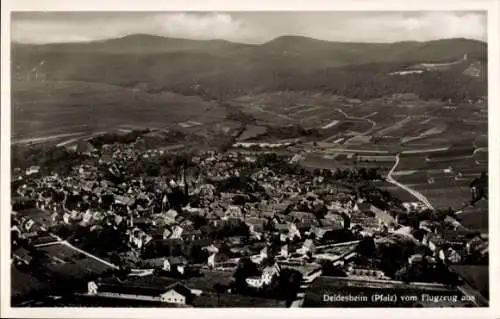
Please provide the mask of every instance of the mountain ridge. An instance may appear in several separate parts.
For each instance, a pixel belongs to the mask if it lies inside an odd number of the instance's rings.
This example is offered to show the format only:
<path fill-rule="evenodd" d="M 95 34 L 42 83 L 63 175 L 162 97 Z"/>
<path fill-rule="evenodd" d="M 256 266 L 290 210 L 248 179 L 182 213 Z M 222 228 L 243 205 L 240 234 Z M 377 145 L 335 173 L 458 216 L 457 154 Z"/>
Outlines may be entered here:
<path fill-rule="evenodd" d="M 230 43 L 251 46 L 255 46 L 264 45 L 272 42 L 285 40 L 287 39 L 302 40 L 312 40 L 320 42 L 348 44 L 380 44 L 413 43 L 426 43 L 453 40 L 462 40 L 486 44 L 487 42 L 481 40 L 461 37 L 457 38 L 443 38 L 423 41 L 415 40 L 407 40 L 388 42 L 371 42 L 335 41 L 319 39 L 312 37 L 299 35 L 285 34 L 259 44 L 246 43 L 217 38 L 211 39 L 191 39 L 187 38 L 166 36 L 144 33 L 134 33 L 121 36 L 98 40 L 83 41 L 63 42 L 56 42 L 40 44 L 22 42 L 14 41 L 16 40 L 11 41 L 12 44 L 36 46 L 62 44 L 86 44 L 100 42 L 104 42 L 116 40 L 130 39 L 132 38 L 137 39 L 142 37 L 160 40 L 164 39 L 175 40 L 198 41 L 202 42 L 219 41 L 229 42 Z"/>
<path fill-rule="evenodd" d="M 248 92 L 275 90 L 300 90 L 342 92 L 356 91 L 353 95 L 377 96 L 385 92 L 413 92 L 430 98 L 456 96 L 465 98 L 470 90 L 473 96 L 485 94 L 484 82 L 487 60 L 487 44 L 479 41 L 460 38 L 422 42 L 398 42 L 385 44 L 328 42 L 300 36 L 283 36 L 261 45 L 236 44 L 222 40 L 197 40 L 175 39 L 139 34 L 102 42 L 38 46 L 13 46 L 12 51 L 12 68 L 15 79 L 74 80 L 78 81 L 101 82 L 129 87 L 140 84 L 152 91 L 172 91 L 189 95 L 200 95 L 212 97 L 231 96 Z M 401 78 L 387 77 L 388 73 L 419 63 L 430 63 L 451 62 L 460 59 L 466 54 L 469 60 L 458 65 L 431 73 Z M 469 64 L 476 61 L 483 65 L 479 77 L 470 77 L 462 73 Z M 440 93 L 441 86 L 447 87 L 447 94 Z"/>

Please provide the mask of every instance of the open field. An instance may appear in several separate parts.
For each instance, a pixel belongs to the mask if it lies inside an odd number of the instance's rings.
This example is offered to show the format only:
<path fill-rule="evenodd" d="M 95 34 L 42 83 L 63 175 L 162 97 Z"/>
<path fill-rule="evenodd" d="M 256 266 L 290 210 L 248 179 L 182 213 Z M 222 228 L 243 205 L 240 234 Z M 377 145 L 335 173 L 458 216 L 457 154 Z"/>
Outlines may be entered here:
<path fill-rule="evenodd" d="M 487 234 L 489 230 L 488 215 L 488 201 L 482 200 L 477 203 L 472 207 L 466 208 L 459 216 L 462 224 L 467 227 L 478 230 Z"/>
<path fill-rule="evenodd" d="M 387 173 L 392 166 L 394 161 L 359 161 L 358 157 L 353 154 L 342 154 L 330 155 L 312 154 L 308 154 L 304 159 L 299 162 L 302 166 L 309 168 L 332 169 L 350 169 L 355 167 L 360 168 L 364 167 L 367 168 L 379 168 L 380 173 Z"/>
<path fill-rule="evenodd" d="M 468 186 L 460 185 L 453 186 L 448 184 L 449 185 L 423 185 L 412 185 L 412 188 L 420 192 L 425 196 L 426 196 L 436 209 L 446 209 L 450 207 L 455 210 L 459 209 L 471 199 L 470 190 Z"/>
<path fill-rule="evenodd" d="M 214 102 L 207 102 L 198 97 L 184 96 L 172 93 L 164 93 L 150 94 L 136 90 L 100 83 L 60 81 L 14 81 L 12 87 L 12 136 L 13 140 L 25 138 L 46 136 L 79 132 L 88 133 L 131 125 L 138 127 L 163 127 L 189 121 L 197 122 L 201 124 L 217 122 L 225 117 L 226 113 L 224 108 L 218 107 Z"/>
<path fill-rule="evenodd" d="M 108 265 L 94 258 L 92 258 L 67 245 L 61 243 L 36 248 L 38 251 L 46 253 L 52 260 L 52 263 L 49 268 L 51 271 L 59 273 L 62 275 L 70 275 L 76 273 L 80 274 L 84 273 L 89 274 L 98 274 L 103 273 L 108 270 L 113 269 Z"/>

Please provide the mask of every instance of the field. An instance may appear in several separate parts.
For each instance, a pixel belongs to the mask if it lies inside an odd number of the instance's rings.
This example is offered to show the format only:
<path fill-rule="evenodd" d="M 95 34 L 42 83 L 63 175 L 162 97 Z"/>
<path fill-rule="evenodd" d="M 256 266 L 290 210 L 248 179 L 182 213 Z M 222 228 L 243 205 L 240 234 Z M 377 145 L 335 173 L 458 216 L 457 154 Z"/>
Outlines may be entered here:
<path fill-rule="evenodd" d="M 353 154 L 340 154 L 330 155 L 316 154 L 313 153 L 306 155 L 304 159 L 299 162 L 302 166 L 309 168 L 331 169 L 334 170 L 337 168 L 342 169 L 351 169 L 355 167 L 360 168 L 379 168 L 379 173 L 387 173 L 394 163 L 390 161 L 377 161 L 373 160 L 369 161 L 360 161 L 358 156 L 356 156 Z"/>
<path fill-rule="evenodd" d="M 193 277 L 186 279 L 179 280 L 181 283 L 192 289 L 196 289 L 201 290 L 205 292 L 217 292 L 214 288 L 216 284 L 224 285 L 228 285 L 232 279 L 232 272 L 216 271 L 202 271 L 203 277 Z"/>
<path fill-rule="evenodd" d="M 50 266 L 49 269 L 54 272 L 63 275 L 68 275 L 78 273 L 81 275 L 86 274 L 100 274 L 113 268 L 93 258 L 91 258 L 63 244 L 55 244 L 46 246 L 38 247 L 37 250 L 46 253 L 51 258 L 53 262 Z"/>
<path fill-rule="evenodd" d="M 488 209 L 488 201 L 484 200 L 481 200 L 472 207 L 467 207 L 469 208 L 464 209 L 463 213 L 459 214 L 460 219 L 462 224 L 467 227 L 478 230 L 484 233 L 488 233 L 489 228 L 488 215 L 489 210 Z"/>
<path fill-rule="evenodd" d="M 100 83 L 60 81 L 14 81 L 12 85 L 12 140 L 44 136 L 73 133 L 89 134 L 99 131 L 122 127 L 132 128 L 143 127 L 166 127 L 189 121 L 197 122 L 203 124 L 216 122 L 224 118 L 226 114 L 225 109 L 217 106 L 214 102 L 207 102 L 198 97 L 184 96 L 172 93 L 161 93 L 151 94 L 136 90 Z"/>
<path fill-rule="evenodd" d="M 381 182 L 377 183 L 379 188 L 390 192 L 392 196 L 393 196 L 399 199 L 404 202 L 414 202 L 418 201 L 413 195 L 402 189 L 392 184 L 385 182 Z"/>
<path fill-rule="evenodd" d="M 267 130 L 266 127 L 262 126 L 252 125 L 248 125 L 243 133 L 239 136 L 238 140 L 242 141 L 246 140 L 251 139 L 260 135 L 266 133 Z"/>

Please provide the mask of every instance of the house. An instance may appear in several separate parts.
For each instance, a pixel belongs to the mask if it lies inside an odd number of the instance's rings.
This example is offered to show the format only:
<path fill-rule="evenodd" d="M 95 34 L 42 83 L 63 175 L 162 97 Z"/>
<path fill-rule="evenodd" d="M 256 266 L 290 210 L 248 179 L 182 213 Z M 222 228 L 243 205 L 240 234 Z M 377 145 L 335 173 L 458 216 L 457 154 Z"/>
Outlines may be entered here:
<path fill-rule="evenodd" d="M 175 223 L 180 225 L 181 224 L 184 222 L 185 218 L 184 216 L 178 215 L 175 219 Z"/>
<path fill-rule="evenodd" d="M 372 212 L 374 212 L 376 218 L 379 224 L 379 225 L 383 225 L 388 227 L 392 227 L 392 226 L 397 224 L 397 223 L 396 219 L 387 212 L 387 211 L 379 209 L 375 207 L 373 207 Z"/>
<path fill-rule="evenodd" d="M 214 252 L 208 257 L 207 262 L 207 266 L 212 269 L 216 267 L 217 265 L 227 261 L 229 258 L 226 254 L 222 253 Z"/>
<path fill-rule="evenodd" d="M 194 228 L 194 222 L 189 219 L 186 218 L 179 223 L 179 224 L 184 230 L 185 231 L 193 230 Z"/>
<path fill-rule="evenodd" d="M 269 265 L 264 268 L 260 276 L 251 276 L 246 278 L 245 280 L 248 286 L 254 288 L 260 289 L 271 284 L 274 278 L 278 277 L 280 274 L 280 268 L 278 264 L 274 263 L 273 265 Z"/>
<path fill-rule="evenodd" d="M 148 267 L 157 269 L 161 269 L 165 271 L 171 271 L 176 268 L 179 270 L 187 265 L 187 261 L 184 257 L 176 256 L 170 256 L 168 257 L 145 259 L 141 262 L 144 267 Z M 183 273 L 183 269 L 178 272 Z"/>
<path fill-rule="evenodd" d="M 169 210 L 163 214 L 164 219 L 166 224 L 172 224 L 176 222 L 176 217 L 178 216 L 178 212 L 175 210 L 173 209 L 171 209 Z"/>
<path fill-rule="evenodd" d="M 391 225 L 396 223 L 396 219 L 385 211 L 380 209 L 368 202 L 363 202 L 361 203 L 356 203 L 353 209 L 353 212 L 362 214 L 369 217 L 374 217 L 379 225 Z"/>
<path fill-rule="evenodd" d="M 426 208 L 427 207 L 423 204 L 419 202 L 405 202 L 402 204 L 404 208 L 405 206 L 406 211 L 409 212 L 420 211 Z"/>
<path fill-rule="evenodd" d="M 440 249 L 438 255 L 441 260 L 445 262 L 448 262 L 452 264 L 460 264 L 463 258 L 460 254 L 460 253 L 451 247 L 449 247 L 444 249 Z"/>
<path fill-rule="evenodd" d="M 181 239 L 184 230 L 181 226 L 177 225 L 172 228 L 172 233 L 170 237 L 170 238 L 175 239 Z"/>
<path fill-rule="evenodd" d="M 261 276 L 250 276 L 245 279 L 246 282 L 249 287 L 255 288 L 259 289 L 263 287 L 263 283 L 264 284 Z"/>
<path fill-rule="evenodd" d="M 283 223 L 274 223 L 274 228 L 276 232 L 286 234 L 289 232 L 289 224 Z"/>
<path fill-rule="evenodd" d="M 152 236 L 155 238 L 161 238 L 165 240 L 169 238 L 172 234 L 172 231 L 167 227 L 162 228 L 158 227 L 153 231 Z"/>
<path fill-rule="evenodd" d="M 107 280 L 97 283 L 92 281 L 88 283 L 88 289 L 86 296 L 97 298 L 111 298 L 129 300 L 135 300 L 146 301 L 154 303 L 165 303 L 180 306 L 190 305 L 195 295 L 192 290 L 172 279 L 167 279 L 159 277 L 149 276 L 144 277 L 129 277 L 124 281 L 120 281 L 115 279 Z"/>
<path fill-rule="evenodd" d="M 243 244 L 245 237 L 243 236 L 230 236 L 232 237 L 227 237 L 226 239 L 230 247 L 231 246 L 238 246 Z"/>
<path fill-rule="evenodd" d="M 132 206 L 134 204 L 135 200 L 132 198 L 128 196 L 119 195 L 115 195 L 115 204 L 120 205 L 128 206 Z"/>
<path fill-rule="evenodd" d="M 280 252 L 280 256 L 284 258 L 288 258 L 289 256 L 289 252 L 288 245 L 286 244 L 282 246 Z"/>
<path fill-rule="evenodd" d="M 168 288 L 168 290 L 164 293 L 160 295 L 160 298 L 161 302 L 172 303 L 183 305 L 186 305 L 188 300 L 192 298 L 191 290 L 188 288 L 178 283 L 173 286 Z"/>
<path fill-rule="evenodd" d="M 264 231 L 264 226 L 266 222 L 266 218 L 250 217 L 245 221 L 251 230 L 251 231 L 260 233 Z"/>
<path fill-rule="evenodd" d="M 129 236 L 129 243 L 140 249 L 144 247 L 149 243 L 152 241 L 153 237 L 136 227 L 131 230 L 128 230 L 127 232 Z"/>
<path fill-rule="evenodd" d="M 441 247 L 445 244 L 445 240 L 440 236 L 436 234 L 432 233 L 427 233 L 426 235 L 425 233 L 423 240 L 422 239 L 422 244 L 426 245 L 432 251 L 436 253 L 438 253 Z"/>
<path fill-rule="evenodd" d="M 172 271 L 175 267 L 179 273 L 184 273 L 184 269 L 187 264 L 188 264 L 187 260 L 183 257 L 179 256 L 172 256 L 164 258 L 163 262 L 162 269 L 166 271 Z"/>
<path fill-rule="evenodd" d="M 260 256 L 261 260 L 263 260 L 268 257 L 268 254 L 269 248 L 270 247 L 266 246 L 262 248 L 260 252 Z"/>
<path fill-rule="evenodd" d="M 311 213 L 305 212 L 300 212 L 296 211 L 291 213 L 288 215 L 292 217 L 296 220 L 301 223 L 305 223 L 310 222 L 316 219 L 315 215 Z"/>
<path fill-rule="evenodd" d="M 38 174 L 40 171 L 40 166 L 33 166 L 29 167 L 26 171 L 26 175 L 29 175 L 27 176 Z"/>
<path fill-rule="evenodd" d="M 470 240 L 466 243 L 466 252 L 469 254 L 475 251 L 476 251 L 483 245 L 484 241 L 481 237 L 477 236 L 476 236 Z"/>
<path fill-rule="evenodd" d="M 308 253 L 314 253 L 315 251 L 315 246 L 312 239 L 306 239 L 302 247 L 298 249 L 297 250 L 296 252 L 300 254 L 305 255 Z"/>
<path fill-rule="evenodd" d="M 238 219 L 243 218 L 243 214 L 242 210 L 239 206 L 231 205 L 230 205 L 225 212 L 224 217 L 226 219 L 232 218 L 236 218 Z"/>
<path fill-rule="evenodd" d="M 262 274 L 262 281 L 264 285 L 269 285 L 275 277 L 279 277 L 281 270 L 279 266 L 276 262 L 272 265 L 270 265 L 264 268 Z"/>
<path fill-rule="evenodd" d="M 352 277 L 359 279 L 376 280 L 387 280 L 391 278 L 387 277 L 383 271 L 376 269 L 369 269 L 359 268 L 349 267 L 348 272 L 349 276 Z"/>
<path fill-rule="evenodd" d="M 186 241 L 192 241 L 201 239 L 202 234 L 201 230 L 195 229 L 188 229 L 183 231 L 180 237 L 181 238 Z"/>
<path fill-rule="evenodd" d="M 124 219 L 125 218 L 119 215 L 114 215 L 114 222 L 116 226 L 119 226 L 123 221 Z"/>
<path fill-rule="evenodd" d="M 215 245 L 211 244 L 210 246 L 206 246 L 201 249 L 205 250 L 211 254 L 213 254 L 219 252 L 219 250 Z"/>
<path fill-rule="evenodd" d="M 433 222 L 428 220 L 424 220 L 419 222 L 419 228 L 426 231 L 430 233 L 435 233 L 438 225 L 437 222 Z"/>

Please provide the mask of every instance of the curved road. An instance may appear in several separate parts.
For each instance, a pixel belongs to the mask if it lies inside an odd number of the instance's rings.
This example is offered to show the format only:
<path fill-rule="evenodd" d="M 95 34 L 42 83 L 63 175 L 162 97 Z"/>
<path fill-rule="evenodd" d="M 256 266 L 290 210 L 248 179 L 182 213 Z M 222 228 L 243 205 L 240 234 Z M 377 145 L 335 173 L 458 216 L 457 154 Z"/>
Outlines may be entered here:
<path fill-rule="evenodd" d="M 336 111 L 344 115 L 345 118 L 349 120 L 360 120 L 369 122 L 369 123 L 373 126 L 370 128 L 366 131 L 359 134 L 360 135 L 362 136 L 367 134 L 371 132 L 375 128 L 376 124 L 376 122 L 368 118 L 370 116 L 374 115 L 374 113 L 368 115 L 363 117 L 356 117 L 350 116 L 341 109 L 340 108 L 336 108 Z"/>
<path fill-rule="evenodd" d="M 403 189 L 411 194 L 419 200 L 429 208 L 429 209 L 434 210 L 433 206 L 430 202 L 424 195 L 417 191 L 412 189 L 405 185 L 395 180 L 392 176 L 392 175 L 399 163 L 400 158 L 398 153 L 395 157 L 395 163 L 387 175 L 387 178 L 386 178 L 388 182 L 397 186 Z"/>
<path fill-rule="evenodd" d="M 376 122 L 368 118 L 369 117 L 374 115 L 377 113 L 372 113 L 363 117 L 354 117 L 349 115 L 339 108 L 337 108 L 334 110 L 340 113 L 348 120 L 354 120 L 365 121 L 369 122 L 372 126 L 367 130 L 358 134 L 358 136 L 364 136 L 370 133 L 374 130 L 376 126 Z M 337 137 L 337 133 L 333 135 L 328 137 L 322 140 L 321 142 L 328 142 L 333 139 Z"/>

